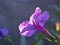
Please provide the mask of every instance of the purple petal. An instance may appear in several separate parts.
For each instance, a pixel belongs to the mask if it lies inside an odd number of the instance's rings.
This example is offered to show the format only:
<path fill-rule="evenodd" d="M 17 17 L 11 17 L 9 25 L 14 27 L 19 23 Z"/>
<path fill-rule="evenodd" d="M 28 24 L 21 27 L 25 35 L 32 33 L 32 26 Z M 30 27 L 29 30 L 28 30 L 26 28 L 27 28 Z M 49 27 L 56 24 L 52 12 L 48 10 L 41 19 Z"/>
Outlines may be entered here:
<path fill-rule="evenodd" d="M 34 23 L 37 29 L 41 32 L 45 34 L 49 34 L 48 33 L 47 29 L 46 29 L 35 20 Z"/>
<path fill-rule="evenodd" d="M 36 31 L 36 29 L 33 25 L 29 24 L 29 21 L 26 21 L 22 22 L 19 26 L 20 33 L 22 36 L 26 36 L 29 37 L 33 35 Z"/>
<path fill-rule="evenodd" d="M 0 32 L 0 40 L 4 37 L 1 31 Z"/>
<path fill-rule="evenodd" d="M 37 20 L 39 24 L 43 26 L 46 21 L 48 20 L 49 16 L 48 12 L 46 11 L 44 12 L 39 16 Z"/>
<path fill-rule="evenodd" d="M 8 29 L 6 28 L 2 28 L 4 29 L 0 29 L 0 31 L 1 31 L 3 36 L 7 36 L 8 34 Z"/>
<path fill-rule="evenodd" d="M 23 33 L 19 33 L 23 36 L 30 37 L 37 31 L 33 28 L 30 28 L 26 27 L 27 29 L 28 30 L 24 29 L 25 31 Z"/>
<path fill-rule="evenodd" d="M 23 21 L 25 22 L 20 23 L 20 25 L 18 26 L 20 33 L 24 30 L 23 29 L 30 23 L 27 21 Z"/>
<path fill-rule="evenodd" d="M 41 9 L 38 7 L 36 7 L 35 11 L 30 17 L 30 23 L 33 24 L 33 20 L 37 18 L 40 14 L 41 13 Z"/>

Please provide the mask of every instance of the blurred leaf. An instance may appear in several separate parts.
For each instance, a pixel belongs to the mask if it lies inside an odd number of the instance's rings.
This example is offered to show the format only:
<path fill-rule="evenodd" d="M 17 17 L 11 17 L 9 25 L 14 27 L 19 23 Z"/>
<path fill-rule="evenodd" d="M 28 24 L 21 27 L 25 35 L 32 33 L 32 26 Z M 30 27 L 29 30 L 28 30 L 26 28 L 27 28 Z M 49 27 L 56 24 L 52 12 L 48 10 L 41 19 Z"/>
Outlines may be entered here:
<path fill-rule="evenodd" d="M 44 35 L 45 34 L 40 34 L 39 38 L 34 42 L 34 45 L 37 45 L 40 40 L 43 39 Z"/>
<path fill-rule="evenodd" d="M 53 42 L 48 38 L 43 38 L 46 40 L 50 42 Z"/>
<path fill-rule="evenodd" d="M 3 39 L 7 41 L 8 41 L 12 44 L 14 45 L 13 41 L 11 40 L 10 36 L 8 36 Z"/>
<path fill-rule="evenodd" d="M 52 42 L 58 44 L 56 45 L 60 45 L 60 41 L 54 36 L 53 35 L 49 35 L 49 38 Z"/>

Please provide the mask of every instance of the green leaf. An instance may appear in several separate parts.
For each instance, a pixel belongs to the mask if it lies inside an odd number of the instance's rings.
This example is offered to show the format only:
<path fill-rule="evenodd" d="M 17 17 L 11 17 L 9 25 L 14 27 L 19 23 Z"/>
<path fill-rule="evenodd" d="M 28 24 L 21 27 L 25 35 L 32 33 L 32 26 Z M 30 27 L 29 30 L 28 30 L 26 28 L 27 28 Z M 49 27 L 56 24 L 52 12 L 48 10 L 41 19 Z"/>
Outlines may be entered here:
<path fill-rule="evenodd" d="M 40 34 L 39 38 L 34 42 L 34 45 L 37 45 L 40 40 L 43 39 L 44 35 L 45 34 Z"/>
<path fill-rule="evenodd" d="M 10 42 L 10 43 L 14 45 L 13 41 L 11 40 L 10 36 L 6 36 L 8 37 L 4 37 L 3 39 Z"/>
<path fill-rule="evenodd" d="M 60 45 L 60 41 L 54 36 L 53 35 L 49 35 L 49 38 L 52 42 L 58 44 L 56 45 Z"/>

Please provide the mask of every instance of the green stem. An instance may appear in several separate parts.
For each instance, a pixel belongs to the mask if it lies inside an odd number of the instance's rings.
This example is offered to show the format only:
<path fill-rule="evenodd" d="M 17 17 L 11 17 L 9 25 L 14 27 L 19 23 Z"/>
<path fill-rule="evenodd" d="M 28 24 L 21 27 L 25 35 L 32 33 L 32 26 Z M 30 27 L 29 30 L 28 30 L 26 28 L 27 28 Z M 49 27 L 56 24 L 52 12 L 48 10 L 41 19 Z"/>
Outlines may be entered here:
<path fill-rule="evenodd" d="M 2 39 L 9 41 L 12 45 L 13 44 L 14 45 L 13 41 L 10 39 L 10 36 L 8 36 Z"/>
<path fill-rule="evenodd" d="M 38 39 L 34 42 L 34 45 L 37 45 L 40 40 L 44 37 L 44 34 L 41 34 Z"/>
<path fill-rule="evenodd" d="M 50 40 L 58 45 L 60 45 L 59 40 L 58 42 L 58 38 L 57 40 L 53 35 L 49 35 L 49 38 Z"/>

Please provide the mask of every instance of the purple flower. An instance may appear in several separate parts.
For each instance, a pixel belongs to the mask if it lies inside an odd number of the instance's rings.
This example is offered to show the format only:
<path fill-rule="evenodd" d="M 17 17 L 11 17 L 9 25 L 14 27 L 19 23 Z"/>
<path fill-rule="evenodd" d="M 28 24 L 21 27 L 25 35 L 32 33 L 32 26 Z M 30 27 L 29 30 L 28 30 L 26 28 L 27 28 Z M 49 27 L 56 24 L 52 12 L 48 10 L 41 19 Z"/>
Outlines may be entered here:
<path fill-rule="evenodd" d="M 42 14 L 41 11 L 42 10 L 38 7 L 36 7 L 36 9 L 34 13 L 30 16 L 30 20 L 27 20 L 21 23 L 20 23 L 19 27 L 18 27 L 21 35 L 24 36 L 30 37 L 31 36 L 38 30 L 43 33 L 46 34 L 48 34 L 48 32 L 44 27 L 44 23 L 48 20 L 49 16 L 48 12 L 46 11 L 45 10 Z"/>
<path fill-rule="evenodd" d="M 0 39 L 7 36 L 8 34 L 8 29 L 7 28 L 3 28 L 1 29 L 0 30 Z"/>

